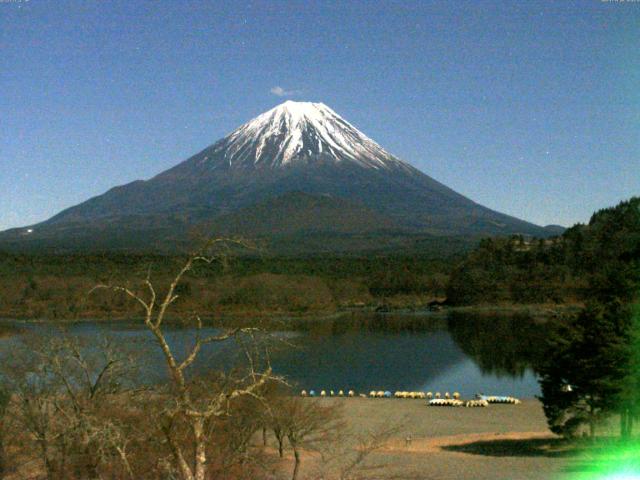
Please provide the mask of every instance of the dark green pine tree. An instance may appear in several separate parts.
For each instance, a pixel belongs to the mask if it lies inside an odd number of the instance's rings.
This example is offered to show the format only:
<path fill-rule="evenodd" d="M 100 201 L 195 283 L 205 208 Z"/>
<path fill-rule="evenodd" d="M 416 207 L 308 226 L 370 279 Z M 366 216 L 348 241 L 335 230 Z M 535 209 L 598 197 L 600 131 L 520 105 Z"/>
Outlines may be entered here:
<path fill-rule="evenodd" d="M 587 306 L 575 320 L 558 329 L 551 339 L 546 363 L 539 370 L 542 392 L 541 399 L 552 431 L 565 435 L 573 435 L 580 425 L 588 424 L 592 436 L 598 420 L 610 414 L 621 414 L 621 434 L 628 437 L 632 434 L 633 420 L 639 413 L 640 385 L 640 320 L 637 307 L 640 290 L 640 198 L 634 198 L 615 207 L 597 212 L 580 236 L 580 248 L 575 252 L 577 265 L 589 276 L 589 286 L 586 292 Z"/>
<path fill-rule="evenodd" d="M 640 418 L 640 303 L 636 303 L 633 309 L 631 318 L 631 322 L 628 333 L 627 350 L 627 370 L 619 397 L 620 427 L 620 436 L 627 439 L 632 436 L 634 420 Z"/>
<path fill-rule="evenodd" d="M 602 419 L 616 410 L 622 390 L 622 386 L 626 375 L 626 365 L 627 345 L 619 325 L 617 313 L 594 303 L 585 308 L 576 320 L 560 327 L 551 336 L 549 343 L 548 361 L 539 369 L 540 382 L 542 392 L 541 399 L 550 429 L 555 433 L 568 437 L 575 435 L 582 425 L 587 425 L 591 437 L 595 436 L 597 424 Z"/>

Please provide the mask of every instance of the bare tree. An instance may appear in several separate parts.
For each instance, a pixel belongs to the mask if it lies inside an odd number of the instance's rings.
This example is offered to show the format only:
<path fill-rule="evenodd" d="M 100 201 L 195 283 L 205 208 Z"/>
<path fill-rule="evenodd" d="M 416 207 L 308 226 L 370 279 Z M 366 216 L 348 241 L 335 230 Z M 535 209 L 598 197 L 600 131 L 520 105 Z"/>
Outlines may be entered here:
<path fill-rule="evenodd" d="M 29 450 L 38 452 L 47 479 L 97 477 L 97 471 L 102 459 L 99 453 L 106 449 L 103 440 L 105 406 L 111 403 L 112 398 L 122 394 L 127 382 L 126 377 L 133 365 L 127 355 L 106 338 L 100 345 L 86 344 L 80 339 L 63 334 L 38 338 L 32 337 L 21 346 L 14 349 L 11 359 L 3 362 L 1 375 L 4 383 L 12 394 L 8 407 L 10 413 L 12 438 L 15 441 L 26 434 L 27 442 L 32 442 L 35 448 Z"/>
<path fill-rule="evenodd" d="M 393 438 L 403 430 L 406 421 L 391 425 L 383 424 L 365 432 L 354 433 L 346 428 L 342 428 L 335 432 L 335 440 L 326 444 L 319 451 L 321 459 L 318 465 L 319 470 L 318 477 L 332 477 L 341 480 L 363 480 L 368 478 L 410 478 L 409 472 L 403 472 L 397 477 L 389 469 L 389 464 L 372 462 L 371 458 Z"/>
<path fill-rule="evenodd" d="M 304 451 L 316 458 L 313 464 L 317 471 L 314 478 L 334 478 L 342 480 L 352 480 L 368 478 L 392 478 L 393 474 L 389 469 L 389 464 L 372 462 L 371 457 L 387 444 L 389 440 L 403 430 L 406 420 L 393 425 L 385 424 L 366 432 L 355 433 L 350 430 L 343 418 L 342 405 L 338 400 L 302 398 L 286 394 L 281 389 L 277 394 L 270 397 L 266 412 L 270 428 L 277 439 L 280 456 L 283 457 L 286 439 L 293 452 L 294 462 L 291 478 L 296 480 L 300 477 Z"/>
<path fill-rule="evenodd" d="M 3 478 L 6 468 L 5 449 L 6 421 L 5 417 L 10 398 L 10 393 L 6 386 L 0 383 L 0 478 Z"/>
<path fill-rule="evenodd" d="M 318 400 L 297 397 L 281 390 L 270 397 L 265 413 L 265 421 L 276 438 L 280 458 L 284 457 L 284 441 L 287 440 L 293 451 L 294 459 L 294 465 L 292 475 L 293 480 L 297 480 L 300 470 L 303 449 L 318 450 L 324 445 L 336 440 L 335 434 L 340 430 L 342 425 L 340 408 L 338 404 L 332 403 L 324 403 Z"/>
<path fill-rule="evenodd" d="M 379 479 L 381 470 L 386 470 L 387 464 L 367 464 L 367 460 L 377 451 L 385 445 L 389 440 L 392 437 L 402 430 L 401 425 L 392 425 L 390 426 L 383 426 L 366 433 L 357 436 L 357 445 L 350 455 L 343 456 L 343 462 L 339 469 L 340 474 L 339 476 L 340 480 L 354 480 L 369 477 L 374 471 Z"/>
<path fill-rule="evenodd" d="M 199 251 L 189 256 L 162 296 L 158 294 L 148 275 L 144 282 L 146 294 L 140 293 L 124 286 L 99 285 L 94 288 L 107 288 L 124 293 L 138 302 L 144 312 L 144 324 L 153 335 L 163 354 L 169 373 L 171 385 L 171 403 L 166 409 L 162 428 L 177 467 L 177 473 L 182 480 L 204 480 L 207 472 L 207 446 L 211 436 L 206 434 L 214 419 L 224 417 L 229 411 L 231 402 L 245 396 L 258 396 L 261 388 L 270 379 L 274 378 L 268 361 L 259 369 L 255 351 L 247 351 L 247 368 L 243 375 L 235 377 L 221 373 L 215 393 L 203 393 L 202 385 L 187 378 L 187 369 L 193 365 L 204 346 L 244 336 L 251 336 L 256 332 L 256 328 L 231 328 L 214 335 L 202 336 L 203 322 L 197 314 L 192 317 L 197 331 L 195 341 L 184 357 L 180 359 L 167 340 L 163 327 L 169 307 L 180 297 L 175 291 L 183 279 L 198 263 L 211 264 L 218 261 L 225 266 L 232 248 L 248 246 L 245 241 L 219 238 L 211 240 Z M 180 428 L 180 423 L 186 424 L 190 433 L 193 449 L 172 433 Z"/>

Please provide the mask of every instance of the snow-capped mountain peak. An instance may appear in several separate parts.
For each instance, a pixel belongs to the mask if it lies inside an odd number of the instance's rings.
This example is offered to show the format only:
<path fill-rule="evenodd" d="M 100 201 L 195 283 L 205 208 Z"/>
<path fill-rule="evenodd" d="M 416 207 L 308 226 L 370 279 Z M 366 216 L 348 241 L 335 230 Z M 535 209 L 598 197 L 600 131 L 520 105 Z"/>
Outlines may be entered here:
<path fill-rule="evenodd" d="M 230 167 L 280 167 L 301 163 L 312 163 L 316 161 L 353 162 L 363 167 L 378 169 L 402 166 L 406 168 L 408 165 L 390 154 L 323 103 L 287 101 L 245 123 L 213 146 L 213 155 L 223 153 L 225 163 Z"/>
<path fill-rule="evenodd" d="M 272 238 L 274 245 L 290 245 L 291 252 L 348 251 L 353 248 L 381 249 L 422 244 L 414 234 L 484 236 L 515 233 L 549 236 L 545 229 L 488 209 L 479 205 L 391 155 L 324 104 L 288 101 L 256 117 L 221 140 L 148 180 L 140 180 L 118 187 L 61 212 L 43 223 L 0 235 L 0 245 L 26 245 L 24 231 L 29 230 L 29 245 L 66 250 L 70 248 L 107 249 L 150 248 L 152 238 L 171 249 L 190 241 L 186 233 L 195 225 L 199 231 L 225 236 L 242 235 Z M 336 234 L 332 248 L 324 244 L 325 239 L 330 243 Z"/>

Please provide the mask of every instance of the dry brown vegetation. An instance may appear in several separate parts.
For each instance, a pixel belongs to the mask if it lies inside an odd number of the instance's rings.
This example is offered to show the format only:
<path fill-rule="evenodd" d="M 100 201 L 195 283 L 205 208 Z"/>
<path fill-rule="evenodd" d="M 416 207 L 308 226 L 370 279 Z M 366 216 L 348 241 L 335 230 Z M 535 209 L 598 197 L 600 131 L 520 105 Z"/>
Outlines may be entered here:
<path fill-rule="evenodd" d="M 184 352 L 179 354 L 165 333 L 167 311 L 192 293 L 183 280 L 200 263 L 226 262 L 230 244 L 244 245 L 238 241 L 215 239 L 187 259 L 174 277 L 164 285 L 153 284 L 150 275 L 139 285 L 99 284 L 92 290 L 110 293 L 110 299 L 128 307 L 124 298 L 142 308 L 142 323 L 155 338 L 155 347 L 162 352 L 167 370 L 167 381 L 151 386 L 143 386 L 139 370 L 144 364 L 145 350 L 136 345 L 123 346 L 106 339 L 99 345 L 60 332 L 36 338 L 28 337 L 2 362 L 1 381 L 0 467 L 5 478 L 88 479 L 110 478 L 137 479 L 175 478 L 185 480 L 260 478 L 299 478 L 303 458 L 311 451 L 320 459 L 320 464 L 329 464 L 326 447 L 345 434 L 338 407 L 300 399 L 288 394 L 285 380 L 273 375 L 270 364 L 268 336 L 260 335 L 255 327 L 234 327 L 203 335 L 203 321 L 196 315 L 188 316 L 196 328 L 195 340 Z M 192 374 L 190 369 L 207 344 L 235 341 L 244 353 L 244 361 L 230 370 L 213 364 L 205 377 Z M 380 441 L 363 442 L 347 469 L 332 468 L 336 478 L 352 478 L 369 453 L 381 445 Z M 235 287 L 243 295 L 257 295 L 263 299 L 262 283 L 240 282 Z M 293 454 L 292 474 L 282 466 L 286 441 Z M 279 459 L 268 450 L 268 432 L 272 432 L 278 443 Z M 299 277 L 295 283 L 303 289 L 315 287 Z M 280 293 L 289 302 L 288 291 L 283 284 Z M 319 298 L 331 296 L 327 290 L 319 292 Z M 261 432 L 262 443 L 255 443 Z"/>
<path fill-rule="evenodd" d="M 183 479 L 316 478 L 317 472 L 324 471 L 324 478 L 350 479 L 361 478 L 358 472 L 372 471 L 366 460 L 388 440 L 392 430 L 378 430 L 368 435 L 351 433 L 344 422 L 341 405 L 312 399 L 303 399 L 290 395 L 281 382 L 248 383 L 254 387 L 252 394 L 239 394 L 238 384 L 228 387 L 229 377 L 221 373 L 187 381 L 185 386 L 192 397 L 189 407 L 200 408 L 197 412 L 182 408 L 182 394 L 171 384 L 142 388 L 136 386 L 140 356 L 115 345 L 106 339 L 98 346 L 85 344 L 81 339 L 61 334 L 27 342 L 14 352 L 13 360 L 4 364 L 2 374 L 6 402 L 0 403 L 0 478 L 15 479 Z M 202 419 L 200 437 L 194 434 L 193 418 Z M 307 464 L 304 476 L 300 473 L 303 464 Z M 218 410 L 207 416 L 213 405 Z M 198 470 L 200 454 L 204 460 Z"/>
<path fill-rule="evenodd" d="M 178 285 L 180 298 L 172 307 L 171 314 L 177 316 L 195 310 L 206 316 L 222 313 L 235 315 L 324 313 L 346 308 L 388 305 L 421 307 L 434 298 L 443 296 L 452 262 L 413 257 L 379 257 L 263 258 L 258 256 L 234 257 L 232 273 L 219 266 L 201 265 Z M 166 288 L 184 260 L 184 256 L 152 256 L 119 254 L 103 255 L 12 255 L 0 251 L 0 318 L 36 318 L 61 319 L 129 317 L 136 313 L 136 303 L 120 295 L 101 294 L 88 296 L 88 292 L 97 282 L 133 286 L 132 279 L 143 278 L 150 271 L 158 288 Z"/>
<path fill-rule="evenodd" d="M 181 297 L 172 310 L 172 316 L 194 311 L 209 315 L 221 314 L 244 315 L 327 313 L 346 308 L 358 307 L 373 308 L 383 304 L 395 307 L 422 307 L 442 293 L 436 289 L 433 293 L 413 294 L 400 294 L 376 296 L 371 293 L 365 281 L 357 279 L 332 279 L 309 275 L 297 275 L 266 273 L 260 273 L 244 276 L 224 275 L 214 278 L 190 278 L 181 285 Z M 137 312 L 135 302 L 117 294 L 88 295 L 97 279 L 87 276 L 56 276 L 50 275 L 26 277 L 20 275 L 11 277 L 0 277 L 0 317 L 8 318 L 53 319 L 65 320 L 83 318 L 121 318 L 134 316 Z M 116 279 L 112 282 L 126 284 L 125 279 Z M 166 278 L 160 280 L 160 284 L 169 282 Z"/>

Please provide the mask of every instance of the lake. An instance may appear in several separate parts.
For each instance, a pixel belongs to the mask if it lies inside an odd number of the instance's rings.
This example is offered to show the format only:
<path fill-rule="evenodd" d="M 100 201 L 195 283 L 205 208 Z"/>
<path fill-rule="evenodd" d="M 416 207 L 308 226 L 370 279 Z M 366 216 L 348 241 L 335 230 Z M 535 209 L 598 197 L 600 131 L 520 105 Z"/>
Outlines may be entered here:
<path fill-rule="evenodd" d="M 465 398 L 477 393 L 515 396 L 525 398 L 539 394 L 539 388 L 533 368 L 544 341 L 544 325 L 525 317 L 493 317 L 453 314 L 398 314 L 348 313 L 330 319 L 283 321 L 280 328 L 273 328 L 269 336 L 271 362 L 275 373 L 286 376 L 297 389 L 353 390 L 366 393 L 372 390 L 390 390 L 460 392 Z M 101 322 L 69 323 L 65 328 L 70 334 L 82 336 L 90 343 L 105 335 L 115 338 L 119 344 L 144 353 L 144 379 L 149 382 L 159 381 L 166 373 L 163 360 L 151 334 L 136 322 Z M 206 347 L 193 367 L 200 373 L 219 365 L 230 368 L 243 354 L 236 341 L 227 342 Z M 59 328 L 54 324 L 3 320 L 2 326 L 19 328 L 19 333 L 0 339 L 0 356 L 8 354 L 13 346 L 27 335 L 59 335 Z M 172 326 L 166 326 L 167 337 L 173 348 L 183 356 L 195 338 L 195 329 Z M 205 328 L 203 335 L 215 333 L 214 328 Z"/>

